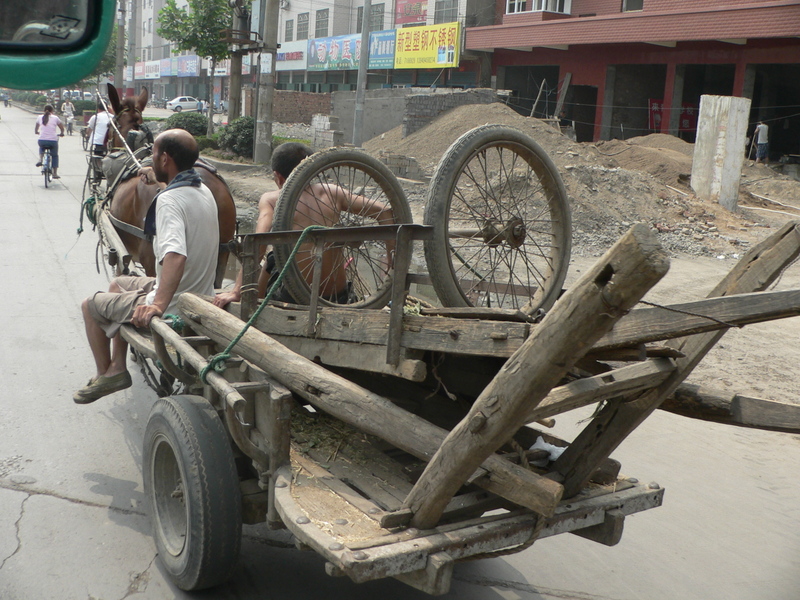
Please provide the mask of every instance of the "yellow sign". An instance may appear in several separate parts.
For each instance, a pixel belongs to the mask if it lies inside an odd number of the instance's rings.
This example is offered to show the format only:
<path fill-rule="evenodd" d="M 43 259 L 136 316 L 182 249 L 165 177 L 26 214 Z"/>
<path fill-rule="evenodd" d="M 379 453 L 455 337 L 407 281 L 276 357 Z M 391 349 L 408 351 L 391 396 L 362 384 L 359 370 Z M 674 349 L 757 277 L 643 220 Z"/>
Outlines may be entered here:
<path fill-rule="evenodd" d="M 449 23 L 427 26 L 400 28 L 396 30 L 395 60 L 393 68 L 400 69 L 414 68 L 418 69 L 452 67 L 458 67 L 461 39 L 461 34 L 460 22 Z"/>

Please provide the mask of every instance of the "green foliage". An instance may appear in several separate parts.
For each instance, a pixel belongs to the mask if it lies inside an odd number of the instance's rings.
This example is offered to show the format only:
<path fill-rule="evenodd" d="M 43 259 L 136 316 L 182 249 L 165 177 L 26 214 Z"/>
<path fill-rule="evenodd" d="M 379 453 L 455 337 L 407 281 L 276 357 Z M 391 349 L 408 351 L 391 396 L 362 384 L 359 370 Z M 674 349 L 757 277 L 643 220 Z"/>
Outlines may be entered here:
<path fill-rule="evenodd" d="M 166 121 L 165 130 L 178 128 L 186 130 L 194 136 L 201 136 L 205 135 L 208 127 L 208 121 L 206 117 L 199 113 L 195 112 L 181 112 L 171 115 Z"/>
<path fill-rule="evenodd" d="M 255 121 L 253 117 L 245 116 L 234 120 L 227 126 L 220 130 L 219 135 L 219 143 L 221 148 L 231 151 L 241 156 L 248 158 L 252 158 L 255 132 Z"/>
<path fill-rule="evenodd" d="M 13 91 L 11 94 L 11 99 L 15 101 L 23 103 L 36 107 L 44 107 L 47 103 L 47 97 L 37 92 L 19 91 Z"/>
<path fill-rule="evenodd" d="M 198 144 L 199 151 L 201 152 L 208 149 L 218 149 L 219 145 L 212 135 L 212 137 L 207 137 L 203 135 L 195 137 Z"/>
<path fill-rule="evenodd" d="M 188 12 L 184 6 L 178 7 L 175 0 L 167 0 L 158 17 L 159 27 L 156 32 L 163 38 L 176 43 L 178 50 L 185 51 L 194 51 L 200 56 L 208 57 L 215 62 L 229 57 L 229 49 L 225 42 L 220 41 L 220 31 L 231 24 L 231 11 L 227 0 L 188 0 Z"/>

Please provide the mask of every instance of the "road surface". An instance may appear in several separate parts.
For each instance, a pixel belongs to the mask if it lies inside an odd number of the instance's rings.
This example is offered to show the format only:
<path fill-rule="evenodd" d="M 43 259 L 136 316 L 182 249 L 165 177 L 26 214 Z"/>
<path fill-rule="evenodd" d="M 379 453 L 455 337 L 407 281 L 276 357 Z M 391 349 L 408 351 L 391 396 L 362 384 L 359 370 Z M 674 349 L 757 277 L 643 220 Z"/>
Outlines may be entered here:
<path fill-rule="evenodd" d="M 268 533 L 259 527 L 246 527 L 240 563 L 232 583 L 202 594 L 187 595 L 170 584 L 159 567 L 144 508 L 141 469 L 141 440 L 154 396 L 132 364 L 134 387 L 83 407 L 73 404 L 71 394 L 92 375 L 93 367 L 79 311 L 80 300 L 107 285 L 106 277 L 95 268 L 96 235 L 90 229 L 77 237 L 80 195 L 86 166 L 77 135 L 61 140 L 62 179 L 46 190 L 37 168 L 33 115 L 11 107 L 0 111 L 1 269 L 6 291 L 1 320 L 0 373 L 5 390 L 0 399 L 0 598 L 7 600 L 50 599 L 281 599 L 413 600 L 428 597 L 392 579 L 359 585 L 327 577 L 317 554 L 296 550 L 286 533 Z M 657 412 L 613 455 L 623 463 L 623 473 L 666 486 L 665 506 L 628 518 L 622 542 L 611 549 L 568 534 L 546 539 L 519 555 L 456 566 L 454 586 L 446 598 L 465 600 L 768 600 L 796 600 L 800 594 L 800 436 L 715 425 Z M 797 345 L 797 338 L 774 342 Z M 569 435 L 571 424 L 558 424 Z"/>

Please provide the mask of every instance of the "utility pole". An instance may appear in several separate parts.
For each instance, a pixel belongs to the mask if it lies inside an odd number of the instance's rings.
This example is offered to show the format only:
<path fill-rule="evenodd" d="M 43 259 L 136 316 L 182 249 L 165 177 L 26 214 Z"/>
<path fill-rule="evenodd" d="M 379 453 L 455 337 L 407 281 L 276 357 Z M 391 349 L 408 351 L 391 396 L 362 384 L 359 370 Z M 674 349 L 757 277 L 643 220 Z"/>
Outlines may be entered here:
<path fill-rule="evenodd" d="M 353 145 L 359 148 L 362 144 L 362 137 L 366 87 L 367 83 L 367 74 L 369 58 L 369 39 L 371 16 L 371 0 L 364 0 L 362 19 L 361 44 L 359 66 L 358 72 L 353 134 Z"/>
<path fill-rule="evenodd" d="M 135 74 L 136 52 L 136 44 L 138 31 L 137 22 L 137 2 L 140 0 L 131 0 L 131 10 L 128 34 L 128 64 L 131 69 L 131 76 L 130 87 L 135 91 Z M 123 96 L 126 95 L 124 88 L 120 91 Z"/>
<path fill-rule="evenodd" d="M 279 0 L 261 0 L 261 27 L 263 43 L 258 80 L 258 96 L 255 131 L 254 154 L 254 163 L 266 165 L 270 162 L 272 151 L 272 137 L 273 103 L 275 86 L 276 60 L 279 16 Z"/>
<path fill-rule="evenodd" d="M 118 0 L 118 26 L 116 32 L 117 37 L 116 54 L 116 59 L 114 81 L 115 86 L 124 93 L 125 37 L 125 32 L 126 0 Z"/>
<path fill-rule="evenodd" d="M 228 121 L 229 123 L 241 116 L 242 67 L 242 59 L 247 50 L 237 46 L 232 52 L 231 61 L 228 106 Z M 229 0 L 229 4 L 234 8 L 234 31 L 237 32 L 234 37 L 238 36 L 243 37 L 246 31 L 248 39 L 250 36 L 250 25 L 249 20 L 250 14 L 247 7 L 242 0 Z"/>

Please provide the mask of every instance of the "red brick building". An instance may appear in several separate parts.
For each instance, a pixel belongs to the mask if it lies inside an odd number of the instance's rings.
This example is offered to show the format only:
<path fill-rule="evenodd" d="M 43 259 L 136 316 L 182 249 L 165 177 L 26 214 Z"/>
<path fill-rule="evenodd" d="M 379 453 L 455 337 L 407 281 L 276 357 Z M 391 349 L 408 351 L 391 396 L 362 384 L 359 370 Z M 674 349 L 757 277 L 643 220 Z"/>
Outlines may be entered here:
<path fill-rule="evenodd" d="M 800 153 L 800 2 L 789 0 L 495 0 L 495 25 L 467 28 L 466 51 L 491 54 L 491 71 L 497 88 L 514 90 L 513 102 L 519 111 L 528 115 L 536 102 L 536 116 L 553 115 L 560 99 L 567 118 L 575 121 L 579 141 L 631 137 L 657 131 L 675 134 L 693 141 L 695 108 L 702 94 L 745 96 L 752 99 L 751 121 L 766 120 L 771 126 L 770 136 L 773 154 Z"/>

